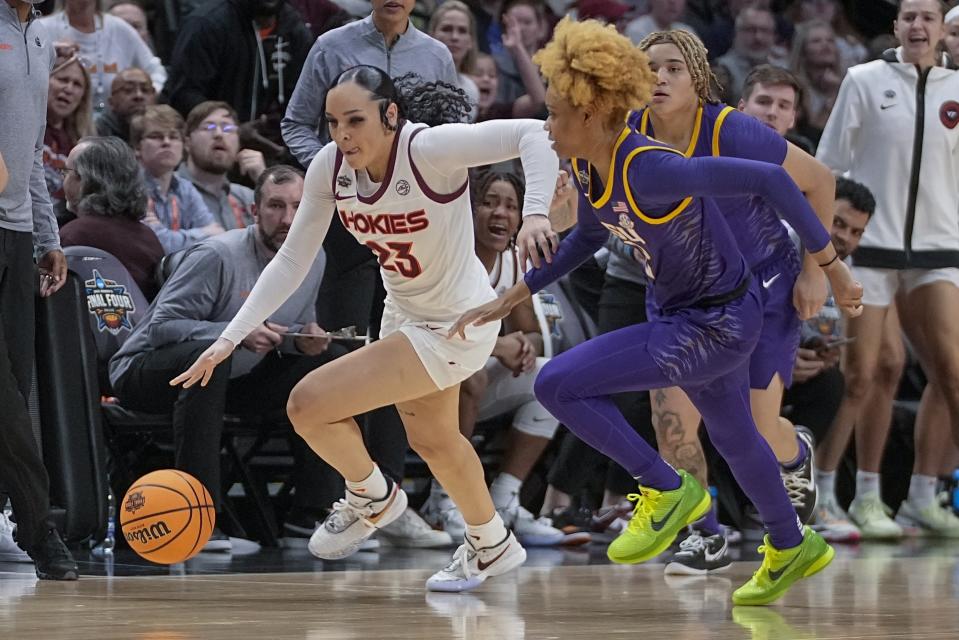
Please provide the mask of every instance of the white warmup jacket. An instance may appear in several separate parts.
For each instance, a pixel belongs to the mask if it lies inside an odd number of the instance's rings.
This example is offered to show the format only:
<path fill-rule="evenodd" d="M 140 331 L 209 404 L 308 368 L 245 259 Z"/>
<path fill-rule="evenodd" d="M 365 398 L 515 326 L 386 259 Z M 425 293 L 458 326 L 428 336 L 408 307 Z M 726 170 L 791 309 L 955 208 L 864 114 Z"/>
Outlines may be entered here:
<path fill-rule="evenodd" d="M 837 173 L 864 184 L 873 192 L 877 202 L 876 211 L 853 258 L 857 266 L 894 269 L 959 267 L 959 72 L 944 66 L 919 71 L 918 66 L 901 62 L 901 49 L 889 49 L 880 59 L 851 68 L 844 80 L 818 149 L 817 158 Z"/>

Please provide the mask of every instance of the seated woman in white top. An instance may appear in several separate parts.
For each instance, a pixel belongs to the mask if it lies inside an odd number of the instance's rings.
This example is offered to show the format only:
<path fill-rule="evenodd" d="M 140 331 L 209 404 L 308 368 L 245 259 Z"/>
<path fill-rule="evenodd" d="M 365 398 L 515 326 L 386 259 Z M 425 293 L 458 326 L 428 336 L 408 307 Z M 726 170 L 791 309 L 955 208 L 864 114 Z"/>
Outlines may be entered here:
<path fill-rule="evenodd" d="M 478 125 L 453 124 L 431 127 L 416 123 L 418 109 L 434 112 L 439 104 L 462 113 L 466 106 L 461 92 L 443 83 L 428 83 L 403 96 L 386 73 L 372 66 L 356 66 L 342 73 L 326 96 L 326 117 L 333 142 L 324 147 L 309 166 L 302 203 L 285 244 L 265 271 L 237 316 L 213 346 L 171 384 L 204 382 L 252 329 L 262 323 L 300 283 L 324 239 L 333 215 L 339 215 L 344 227 L 378 256 L 387 295 L 380 339 L 311 373 L 298 384 L 288 400 L 288 414 L 298 434 L 346 479 L 347 492 L 311 538 L 310 549 L 316 556 L 331 560 L 351 555 L 369 535 L 401 515 L 407 504 L 406 494 L 380 471 L 369 456 L 353 416 L 394 403 L 403 420 L 411 444 L 457 504 L 467 524 L 465 540 L 448 566 L 427 581 L 429 590 L 464 591 L 522 564 L 527 554 L 493 508 L 479 458 L 458 429 L 459 383 L 484 367 L 496 343 L 501 323 L 467 329 L 465 339 L 449 339 L 449 331 L 460 313 L 495 297 L 487 272 L 475 254 L 467 168 L 520 157 L 528 182 L 523 214 L 547 217 L 559 164 L 539 120 L 492 121 Z"/>

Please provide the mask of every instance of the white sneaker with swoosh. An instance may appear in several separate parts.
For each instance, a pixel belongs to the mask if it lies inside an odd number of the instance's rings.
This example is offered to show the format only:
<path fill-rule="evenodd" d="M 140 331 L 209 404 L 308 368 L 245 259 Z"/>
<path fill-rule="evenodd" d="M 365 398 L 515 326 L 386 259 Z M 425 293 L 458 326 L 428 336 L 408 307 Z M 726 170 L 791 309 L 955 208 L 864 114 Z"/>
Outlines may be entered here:
<path fill-rule="evenodd" d="M 481 585 L 487 578 L 503 574 L 523 564 L 526 559 L 526 552 L 511 531 L 500 543 L 493 546 L 477 549 L 467 535 L 464 542 L 455 552 L 449 564 L 429 578 L 426 584 L 427 589 L 431 591 L 452 592 L 470 591 Z"/>
<path fill-rule="evenodd" d="M 329 515 L 311 536 L 308 547 L 313 555 L 322 559 L 331 560 L 345 558 L 357 552 L 365 541 L 379 529 L 384 527 L 402 516 L 408 505 L 407 495 L 396 483 L 390 482 L 390 489 L 384 498 L 377 500 L 367 500 L 354 495 L 339 499 L 333 506 Z"/>
<path fill-rule="evenodd" d="M 777 273 L 772 277 L 767 280 L 763 280 L 762 283 L 763 287 L 767 289 L 781 276 L 781 273 Z"/>

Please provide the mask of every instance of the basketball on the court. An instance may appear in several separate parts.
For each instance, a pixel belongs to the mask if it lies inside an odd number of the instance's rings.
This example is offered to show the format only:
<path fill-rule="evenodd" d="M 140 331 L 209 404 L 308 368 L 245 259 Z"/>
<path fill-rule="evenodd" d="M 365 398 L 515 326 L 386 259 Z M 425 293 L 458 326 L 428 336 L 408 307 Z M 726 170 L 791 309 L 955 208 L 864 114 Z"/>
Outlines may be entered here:
<path fill-rule="evenodd" d="M 137 480 L 128 490 L 120 506 L 120 525 L 125 539 L 131 548 L 143 558 L 159 564 L 171 564 L 185 561 L 198 553 L 211 536 L 215 525 L 215 511 L 212 498 L 206 487 L 190 474 L 172 469 L 165 469 L 148 473 Z"/>

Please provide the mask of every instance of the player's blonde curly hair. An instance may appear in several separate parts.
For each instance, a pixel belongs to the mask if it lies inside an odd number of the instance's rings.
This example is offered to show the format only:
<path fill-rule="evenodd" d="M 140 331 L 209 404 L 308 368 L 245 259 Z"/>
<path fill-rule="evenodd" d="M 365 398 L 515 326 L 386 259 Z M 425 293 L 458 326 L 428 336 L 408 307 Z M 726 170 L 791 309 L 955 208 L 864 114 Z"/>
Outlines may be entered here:
<path fill-rule="evenodd" d="M 594 20 L 574 21 L 567 17 L 559 22 L 549 43 L 533 56 L 533 62 L 538 65 L 547 83 L 566 100 L 576 107 L 592 106 L 600 113 L 608 114 L 611 126 L 622 123 L 630 110 L 641 108 L 649 101 L 656 77 L 650 69 L 648 57 L 612 26 L 608 26 Z"/>
<path fill-rule="evenodd" d="M 685 61 L 695 89 L 700 99 L 706 102 L 717 102 L 713 92 L 713 87 L 723 90 L 709 65 L 708 58 L 708 51 L 700 39 L 695 35 L 683 30 L 671 30 L 654 32 L 645 37 L 637 46 L 644 52 L 649 50 L 653 46 L 659 44 L 673 44 L 679 49 Z"/>

